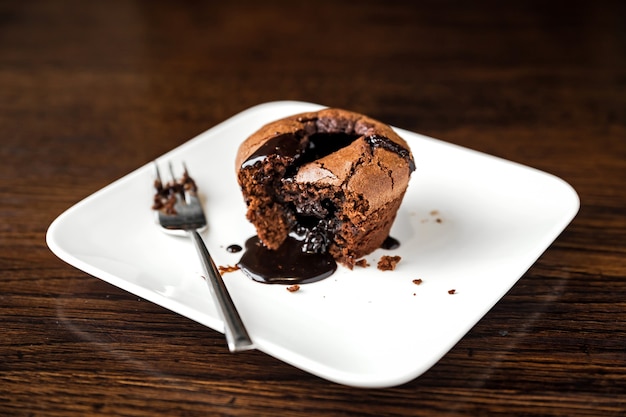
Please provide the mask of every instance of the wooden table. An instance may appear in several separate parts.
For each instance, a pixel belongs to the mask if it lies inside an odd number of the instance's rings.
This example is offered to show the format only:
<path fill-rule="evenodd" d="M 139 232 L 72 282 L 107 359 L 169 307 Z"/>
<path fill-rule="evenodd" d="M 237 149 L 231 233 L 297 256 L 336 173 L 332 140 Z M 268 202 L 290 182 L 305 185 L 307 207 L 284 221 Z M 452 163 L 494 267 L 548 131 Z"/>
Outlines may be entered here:
<path fill-rule="evenodd" d="M 625 416 L 626 410 L 626 3 L 615 1 L 413 2 L 367 1 L 361 2 L 211 1 L 4 1 L 0 1 L 0 318 L 0 415 L 144 415 L 567 416 Z M 256 104 L 283 99 L 307 101 L 351 109 L 407 129 L 534 167 L 563 178 L 577 190 L 583 204 L 577 217 L 511 290 L 442 360 L 414 381 L 388 389 L 359 389 L 328 382 L 256 351 L 230 355 L 221 334 L 79 271 L 56 258 L 45 245 L 46 229 L 58 215 L 79 200 L 231 116 Z"/>

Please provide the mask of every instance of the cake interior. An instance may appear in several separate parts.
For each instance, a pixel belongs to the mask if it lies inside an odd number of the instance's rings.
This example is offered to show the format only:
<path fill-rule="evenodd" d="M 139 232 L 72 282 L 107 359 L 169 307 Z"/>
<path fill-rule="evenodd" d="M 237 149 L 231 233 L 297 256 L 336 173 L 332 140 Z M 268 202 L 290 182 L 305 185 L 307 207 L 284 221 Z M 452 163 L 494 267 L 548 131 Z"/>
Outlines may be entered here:
<path fill-rule="evenodd" d="M 287 170 L 282 181 L 282 186 L 277 189 L 277 200 L 283 203 L 289 219 L 291 223 L 290 236 L 301 242 L 303 252 L 318 253 L 326 251 L 332 243 L 343 219 L 341 211 L 345 201 L 345 197 L 342 186 L 322 184 L 316 182 L 308 183 L 297 181 L 296 177 L 299 167 L 321 159 L 349 145 L 360 136 L 343 133 L 317 133 L 309 136 L 304 151 Z"/>

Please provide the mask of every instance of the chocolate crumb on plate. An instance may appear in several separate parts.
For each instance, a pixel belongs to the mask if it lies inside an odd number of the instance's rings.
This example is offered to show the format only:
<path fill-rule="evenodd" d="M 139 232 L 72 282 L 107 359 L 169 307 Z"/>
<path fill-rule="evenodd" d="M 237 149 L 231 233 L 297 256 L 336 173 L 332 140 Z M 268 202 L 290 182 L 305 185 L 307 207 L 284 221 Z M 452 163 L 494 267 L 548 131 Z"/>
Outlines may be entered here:
<path fill-rule="evenodd" d="M 294 285 L 289 286 L 285 289 L 290 292 L 295 292 L 299 290 L 300 288 L 300 286 L 296 284 Z"/>
<path fill-rule="evenodd" d="M 355 262 L 355 266 L 356 266 L 360 267 L 365 268 L 370 266 L 366 259 L 364 258 L 362 258 Z"/>
<path fill-rule="evenodd" d="M 235 265 L 235 266 L 228 265 L 226 266 L 218 266 L 218 271 L 219 269 L 220 274 L 229 273 L 227 272 L 232 272 L 236 271 L 240 269 L 239 266 Z"/>
<path fill-rule="evenodd" d="M 382 256 L 378 263 L 377 268 L 382 271 L 394 271 L 401 258 L 400 256 L 394 256 L 384 255 L 386 256 Z"/>
<path fill-rule="evenodd" d="M 421 285 L 423 281 L 422 279 L 414 279 L 412 282 L 416 285 Z"/>
<path fill-rule="evenodd" d="M 451 295 L 456 293 L 456 290 L 454 289 L 450 289 L 449 291 L 448 289 L 448 294 L 449 294 Z"/>

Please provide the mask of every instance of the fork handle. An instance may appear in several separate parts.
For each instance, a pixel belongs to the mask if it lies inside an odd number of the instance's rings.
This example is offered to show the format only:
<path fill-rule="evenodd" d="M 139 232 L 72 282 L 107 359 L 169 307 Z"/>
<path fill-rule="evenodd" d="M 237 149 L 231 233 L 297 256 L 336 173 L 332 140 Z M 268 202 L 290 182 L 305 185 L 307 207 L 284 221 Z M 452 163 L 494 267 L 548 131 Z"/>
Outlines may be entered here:
<path fill-rule="evenodd" d="M 210 255 L 208 250 L 202 238 L 196 230 L 189 230 L 188 233 L 192 239 L 196 248 L 203 267 L 210 290 L 224 321 L 224 332 L 229 350 L 235 352 L 253 349 L 254 345 L 228 292 L 221 275 Z"/>

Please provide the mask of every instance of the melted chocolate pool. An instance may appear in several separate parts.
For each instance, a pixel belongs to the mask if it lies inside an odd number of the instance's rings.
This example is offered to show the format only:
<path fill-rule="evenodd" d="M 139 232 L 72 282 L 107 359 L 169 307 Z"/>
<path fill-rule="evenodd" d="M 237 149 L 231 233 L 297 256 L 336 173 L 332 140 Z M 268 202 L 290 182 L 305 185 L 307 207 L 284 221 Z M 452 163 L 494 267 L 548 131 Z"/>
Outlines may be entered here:
<path fill-rule="evenodd" d="M 290 235 L 284 243 L 276 250 L 270 250 L 263 246 L 257 236 L 249 238 L 245 245 L 245 252 L 237 265 L 247 276 L 256 281 L 269 284 L 304 284 L 319 281 L 328 277 L 336 271 L 337 265 L 333 257 L 326 252 L 316 253 L 306 252 L 306 241 Z M 381 244 L 381 249 L 390 250 L 396 249 L 401 245 L 398 240 L 390 236 Z"/>
<path fill-rule="evenodd" d="M 321 280 L 333 274 L 337 268 L 337 264 L 331 255 L 326 252 L 322 253 L 308 253 L 303 251 L 301 242 L 290 236 L 277 250 L 270 250 L 263 246 L 256 235 L 247 241 L 245 245 L 245 251 L 240 260 L 238 265 L 245 274 L 256 281 L 271 284 L 303 284 Z"/>

